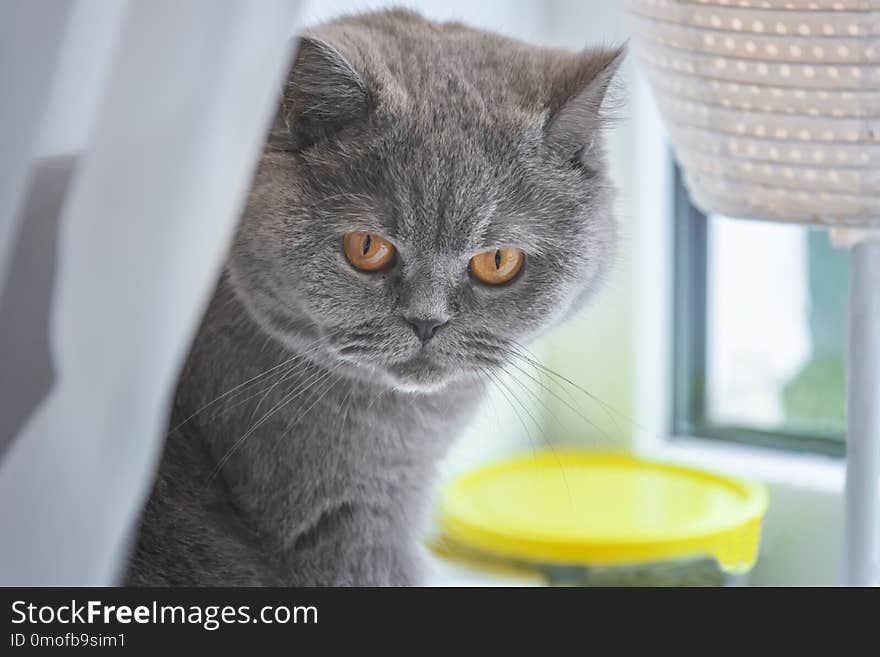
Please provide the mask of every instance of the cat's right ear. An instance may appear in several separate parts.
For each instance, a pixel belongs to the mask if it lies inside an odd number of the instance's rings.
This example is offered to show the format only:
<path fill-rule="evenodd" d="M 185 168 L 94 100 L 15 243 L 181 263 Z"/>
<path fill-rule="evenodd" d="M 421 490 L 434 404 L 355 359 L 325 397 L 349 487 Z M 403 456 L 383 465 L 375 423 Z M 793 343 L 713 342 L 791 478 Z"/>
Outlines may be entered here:
<path fill-rule="evenodd" d="M 296 56 L 284 92 L 282 103 L 270 133 L 269 146 L 275 150 L 298 151 L 306 149 L 328 138 L 347 125 L 367 116 L 371 105 L 370 93 L 363 78 L 350 63 L 334 46 L 318 38 L 305 36 L 300 39 Z"/>
<path fill-rule="evenodd" d="M 601 143 L 600 134 L 608 119 L 607 104 L 607 93 L 612 80 L 626 55 L 625 45 L 614 49 L 588 49 L 578 54 L 562 72 L 553 88 L 554 96 L 550 104 L 550 118 L 545 129 L 547 144 L 577 166 L 589 171 L 596 148 Z"/>

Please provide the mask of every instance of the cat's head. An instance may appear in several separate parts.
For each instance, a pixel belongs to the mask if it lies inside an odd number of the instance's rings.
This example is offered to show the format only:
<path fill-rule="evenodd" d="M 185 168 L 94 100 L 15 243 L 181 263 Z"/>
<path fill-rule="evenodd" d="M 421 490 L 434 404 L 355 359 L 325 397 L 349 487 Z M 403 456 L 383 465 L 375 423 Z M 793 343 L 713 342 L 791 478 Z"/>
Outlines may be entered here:
<path fill-rule="evenodd" d="M 235 290 L 264 328 L 294 349 L 402 389 L 427 392 L 506 363 L 512 349 L 576 311 L 592 294 L 612 263 L 615 238 L 611 189 L 602 148 L 603 100 L 623 50 L 589 50 L 577 53 L 539 48 L 455 24 L 431 23 L 412 13 L 395 11 L 346 18 L 314 30 L 301 40 L 281 107 L 261 162 L 228 267 Z"/>

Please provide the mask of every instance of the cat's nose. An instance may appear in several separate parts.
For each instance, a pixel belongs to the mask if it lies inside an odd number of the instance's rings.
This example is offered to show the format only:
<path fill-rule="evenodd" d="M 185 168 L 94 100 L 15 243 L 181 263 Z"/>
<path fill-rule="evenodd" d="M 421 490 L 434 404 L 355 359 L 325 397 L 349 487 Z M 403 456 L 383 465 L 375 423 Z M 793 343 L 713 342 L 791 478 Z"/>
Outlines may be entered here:
<path fill-rule="evenodd" d="M 435 334 L 438 328 L 446 324 L 446 320 L 433 317 L 425 318 L 405 317 L 405 319 L 422 342 L 424 344 L 428 342 Z"/>

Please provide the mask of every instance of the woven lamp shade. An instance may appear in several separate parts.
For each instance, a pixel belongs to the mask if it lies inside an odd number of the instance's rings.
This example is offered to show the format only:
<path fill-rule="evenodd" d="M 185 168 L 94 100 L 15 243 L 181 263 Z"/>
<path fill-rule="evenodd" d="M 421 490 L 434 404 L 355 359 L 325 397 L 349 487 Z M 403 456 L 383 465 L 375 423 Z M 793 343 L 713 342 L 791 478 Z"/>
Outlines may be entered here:
<path fill-rule="evenodd" d="M 634 44 L 661 111 L 694 203 L 706 211 L 744 218 L 880 228 L 880 0 L 628 0 Z"/>

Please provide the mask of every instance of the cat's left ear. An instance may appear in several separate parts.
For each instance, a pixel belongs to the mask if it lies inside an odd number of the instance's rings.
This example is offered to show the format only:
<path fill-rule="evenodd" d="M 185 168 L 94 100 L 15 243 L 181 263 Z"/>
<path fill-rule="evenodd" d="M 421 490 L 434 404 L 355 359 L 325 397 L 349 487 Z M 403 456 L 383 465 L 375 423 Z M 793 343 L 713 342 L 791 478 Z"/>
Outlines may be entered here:
<path fill-rule="evenodd" d="M 601 137 L 601 131 L 608 117 L 606 104 L 609 86 L 626 55 L 626 46 L 613 49 L 595 49 L 582 51 L 557 81 L 554 97 L 550 101 L 550 116 L 545 128 L 546 141 L 549 146 L 570 160 L 580 162 L 598 147 Z"/>

